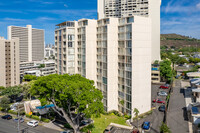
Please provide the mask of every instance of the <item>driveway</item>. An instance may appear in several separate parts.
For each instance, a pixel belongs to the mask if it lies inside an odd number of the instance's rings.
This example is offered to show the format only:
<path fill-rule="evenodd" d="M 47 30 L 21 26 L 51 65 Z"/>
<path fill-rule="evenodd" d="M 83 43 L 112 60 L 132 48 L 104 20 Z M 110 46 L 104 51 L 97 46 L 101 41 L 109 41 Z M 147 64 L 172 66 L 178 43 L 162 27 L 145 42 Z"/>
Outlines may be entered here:
<path fill-rule="evenodd" d="M 170 98 L 169 106 L 167 114 L 167 124 L 172 132 L 173 133 L 188 133 L 189 131 L 188 124 L 188 120 L 186 110 L 186 105 L 184 97 L 184 88 L 181 88 L 181 80 L 175 80 L 175 87 L 173 88 L 173 92 Z"/>

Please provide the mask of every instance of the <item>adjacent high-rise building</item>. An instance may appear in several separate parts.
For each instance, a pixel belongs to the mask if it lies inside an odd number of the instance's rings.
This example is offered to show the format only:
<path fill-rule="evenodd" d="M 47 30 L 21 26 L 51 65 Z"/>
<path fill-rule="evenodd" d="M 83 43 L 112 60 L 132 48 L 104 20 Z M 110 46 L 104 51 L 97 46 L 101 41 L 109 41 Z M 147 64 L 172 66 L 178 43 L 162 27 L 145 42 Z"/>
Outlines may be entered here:
<path fill-rule="evenodd" d="M 0 86 L 8 87 L 11 86 L 19 85 L 20 81 L 20 77 L 19 70 L 20 72 L 19 65 L 19 40 L 18 38 L 14 38 L 10 40 L 7 40 L 2 37 L 0 37 Z"/>
<path fill-rule="evenodd" d="M 151 109 L 151 38 L 151 19 L 147 17 L 133 16 L 129 17 L 115 18 L 110 17 L 97 20 L 83 19 L 76 21 L 68 21 L 57 25 L 55 32 L 56 70 L 58 74 L 63 74 L 67 73 L 72 74 L 78 73 L 85 77 L 94 81 L 97 88 L 102 91 L 104 97 L 103 100 L 105 111 L 118 110 L 124 113 L 127 113 L 133 116 L 133 109 L 138 108 L 141 114 Z"/>
<path fill-rule="evenodd" d="M 161 0 L 98 0 L 98 19 L 109 17 L 114 17 L 118 18 L 130 16 L 137 16 L 150 17 L 152 22 L 151 21 L 152 33 L 152 62 L 156 60 L 160 60 L 160 10 Z"/>
<path fill-rule="evenodd" d="M 27 27 L 9 26 L 8 29 L 8 39 L 11 39 L 16 37 L 19 38 L 19 48 L 20 58 L 20 62 L 37 61 L 44 59 L 44 30 L 38 29 L 33 29 L 31 25 L 27 25 Z"/>

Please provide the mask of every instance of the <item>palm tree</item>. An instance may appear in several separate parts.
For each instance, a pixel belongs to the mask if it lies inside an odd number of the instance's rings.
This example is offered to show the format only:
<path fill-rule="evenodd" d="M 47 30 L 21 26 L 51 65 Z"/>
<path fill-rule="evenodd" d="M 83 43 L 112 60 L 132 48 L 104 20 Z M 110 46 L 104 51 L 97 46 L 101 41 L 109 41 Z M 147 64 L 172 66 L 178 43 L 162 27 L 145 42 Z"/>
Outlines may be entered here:
<path fill-rule="evenodd" d="M 134 113 L 137 120 L 137 130 L 138 128 L 138 120 L 139 110 L 136 108 L 135 107 L 133 113 Z"/>

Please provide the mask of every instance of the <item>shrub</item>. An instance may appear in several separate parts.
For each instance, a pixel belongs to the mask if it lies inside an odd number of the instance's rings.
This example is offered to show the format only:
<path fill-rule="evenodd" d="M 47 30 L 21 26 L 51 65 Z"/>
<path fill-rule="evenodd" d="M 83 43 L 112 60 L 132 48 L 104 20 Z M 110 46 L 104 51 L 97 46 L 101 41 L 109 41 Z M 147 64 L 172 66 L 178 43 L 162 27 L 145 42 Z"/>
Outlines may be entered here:
<path fill-rule="evenodd" d="M 25 114 L 27 115 L 25 116 L 36 120 L 40 120 L 40 118 L 38 116 L 34 115 Z"/>
<path fill-rule="evenodd" d="M 163 133 L 171 133 L 170 128 L 164 123 L 163 122 L 160 128 L 160 131 Z"/>
<path fill-rule="evenodd" d="M 15 115 L 19 114 L 18 113 L 12 110 L 10 110 L 7 112 Z"/>
<path fill-rule="evenodd" d="M 63 126 L 68 129 L 72 129 L 72 127 L 67 123 Z"/>
<path fill-rule="evenodd" d="M 88 131 L 92 131 L 93 129 L 94 128 L 95 128 L 94 124 L 91 124 L 81 129 L 81 132 L 87 133 Z"/>
<path fill-rule="evenodd" d="M 127 119 L 131 119 L 131 116 L 129 115 L 125 115 L 123 116 Z"/>
<path fill-rule="evenodd" d="M 46 123 L 49 123 L 50 121 L 50 120 L 45 118 L 41 118 L 41 122 L 42 121 Z"/>
<path fill-rule="evenodd" d="M 110 111 L 109 110 L 108 114 L 112 114 L 113 113 L 117 116 L 121 117 L 123 114 L 118 111 L 114 110 Z"/>

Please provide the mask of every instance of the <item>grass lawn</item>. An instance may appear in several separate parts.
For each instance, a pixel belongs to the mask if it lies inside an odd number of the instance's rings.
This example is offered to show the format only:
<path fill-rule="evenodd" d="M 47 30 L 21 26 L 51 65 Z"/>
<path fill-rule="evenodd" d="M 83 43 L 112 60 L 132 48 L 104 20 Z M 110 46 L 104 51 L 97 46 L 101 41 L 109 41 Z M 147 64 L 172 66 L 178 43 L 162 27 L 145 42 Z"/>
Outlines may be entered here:
<path fill-rule="evenodd" d="M 92 133 L 103 133 L 103 132 L 107 126 L 111 123 L 115 123 L 117 124 L 129 126 L 126 124 L 126 120 L 122 117 L 119 117 L 115 115 L 109 114 L 111 115 L 104 115 L 102 114 L 100 118 L 94 118 L 94 127 L 96 128 L 93 128 Z"/>

